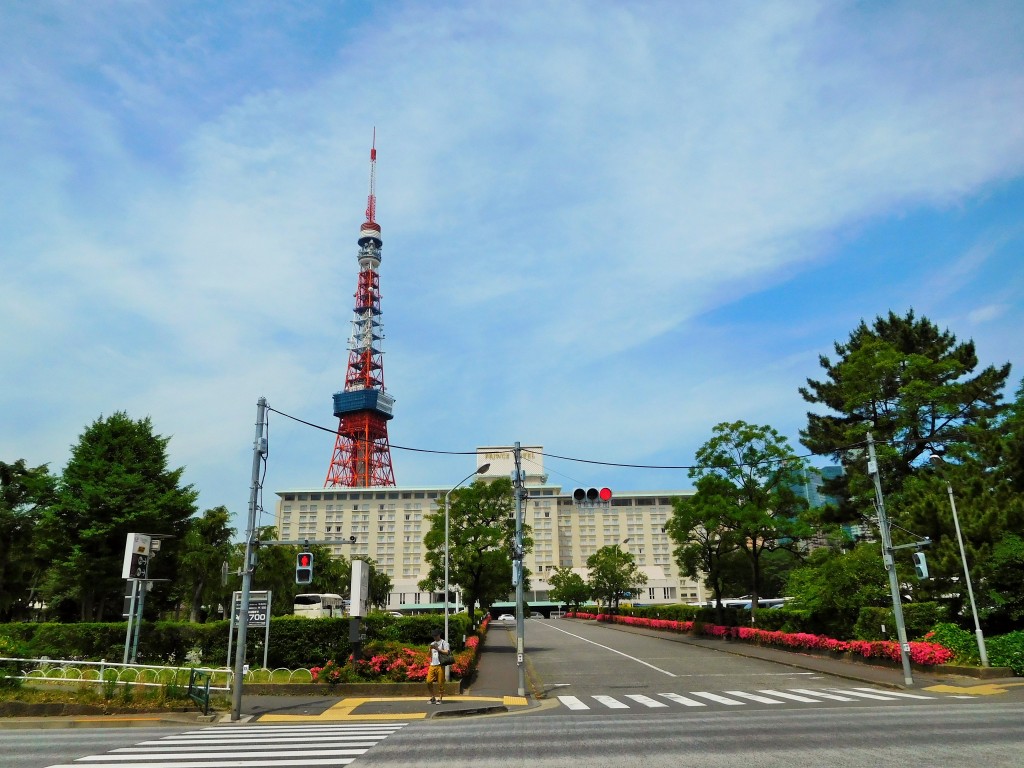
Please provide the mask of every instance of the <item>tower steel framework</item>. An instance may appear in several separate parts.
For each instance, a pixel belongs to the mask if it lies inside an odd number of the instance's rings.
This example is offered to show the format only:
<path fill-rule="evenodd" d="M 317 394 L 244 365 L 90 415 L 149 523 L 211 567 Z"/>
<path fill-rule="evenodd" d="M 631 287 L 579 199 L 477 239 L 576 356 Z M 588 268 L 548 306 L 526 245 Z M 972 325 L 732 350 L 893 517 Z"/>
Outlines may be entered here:
<path fill-rule="evenodd" d="M 375 135 L 370 154 L 370 179 L 366 218 L 360 229 L 358 258 L 359 270 L 344 390 L 333 395 L 334 415 L 340 419 L 334 449 L 324 487 L 378 487 L 395 485 L 386 423 L 393 417 L 394 399 L 385 391 L 383 375 L 382 333 L 378 268 L 381 262 L 381 229 L 375 218 L 375 174 L 376 154 Z"/>

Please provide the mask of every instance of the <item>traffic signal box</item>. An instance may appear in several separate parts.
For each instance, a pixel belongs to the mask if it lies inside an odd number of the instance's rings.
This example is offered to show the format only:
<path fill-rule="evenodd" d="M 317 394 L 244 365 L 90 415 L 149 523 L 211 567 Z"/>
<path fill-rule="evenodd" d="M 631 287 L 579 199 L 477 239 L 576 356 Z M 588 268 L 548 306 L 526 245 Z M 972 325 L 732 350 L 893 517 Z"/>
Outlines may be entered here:
<path fill-rule="evenodd" d="M 609 503 L 612 496 L 612 491 L 608 488 L 576 488 L 573 492 L 573 498 L 574 504 L 582 506 L 595 506 L 599 504 L 605 504 Z"/>
<path fill-rule="evenodd" d="M 913 563 L 915 568 L 916 574 L 919 579 L 929 579 L 929 572 L 925 553 L 919 551 L 914 553 L 913 554 Z"/>
<path fill-rule="evenodd" d="M 299 552 L 296 559 L 295 579 L 295 583 L 302 585 L 311 583 L 313 578 L 313 555 L 309 552 Z"/>

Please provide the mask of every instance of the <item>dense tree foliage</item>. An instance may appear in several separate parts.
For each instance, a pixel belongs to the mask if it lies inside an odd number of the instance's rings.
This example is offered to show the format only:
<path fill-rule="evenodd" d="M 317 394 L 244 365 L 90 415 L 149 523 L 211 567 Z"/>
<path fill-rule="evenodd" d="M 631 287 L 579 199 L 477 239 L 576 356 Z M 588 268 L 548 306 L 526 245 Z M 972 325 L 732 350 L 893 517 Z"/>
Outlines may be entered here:
<path fill-rule="evenodd" d="M 512 554 L 515 540 L 514 490 L 510 479 L 502 478 L 487 482 L 478 480 L 470 486 L 455 490 L 450 497 L 449 524 L 449 583 L 462 589 L 463 600 L 472 622 L 477 604 L 484 608 L 507 596 L 512 588 Z M 443 507 L 428 517 L 432 526 L 424 537 L 428 575 L 420 583 L 419 588 L 444 592 L 444 567 L 445 511 Z M 528 526 L 523 525 L 523 550 L 528 553 L 532 547 Z"/>
<path fill-rule="evenodd" d="M 739 421 L 719 424 L 713 428 L 713 436 L 697 452 L 697 466 L 689 472 L 697 481 L 697 491 L 691 503 L 712 513 L 711 529 L 727 534 L 726 546 L 740 549 L 747 558 L 750 568 L 750 589 L 755 617 L 757 600 L 762 593 L 762 564 L 765 553 L 778 549 L 793 549 L 812 532 L 804 517 L 808 503 L 796 491 L 805 468 L 804 462 L 794 454 L 786 439 L 770 426 L 758 426 Z M 677 559 L 686 554 L 683 533 L 696 531 L 683 505 L 679 520 L 675 515 L 667 529 L 674 531 L 681 548 L 677 548 Z"/>
<path fill-rule="evenodd" d="M 178 576 L 172 590 L 177 606 L 187 605 L 189 621 L 196 622 L 215 613 L 224 591 L 221 582 L 222 565 L 230 560 L 235 529 L 229 526 L 231 515 L 225 506 L 205 510 L 202 516 L 191 518 L 179 552 Z"/>
<path fill-rule="evenodd" d="M 70 608 L 79 619 L 100 621 L 121 618 L 124 590 L 121 571 L 127 533 L 136 532 L 168 537 L 158 557 L 152 559 L 149 577 L 170 579 L 176 574 L 177 550 L 188 529 L 188 520 L 195 512 L 196 493 L 191 486 L 181 486 L 182 469 L 168 469 L 167 444 L 169 439 L 155 434 L 149 418 L 135 421 L 122 411 L 93 422 L 80 437 L 59 482 L 56 501 L 42 513 L 37 541 L 48 564 L 41 591 L 49 607 Z M 150 603 L 158 608 L 162 591 L 155 590 Z M 170 593 L 164 582 L 164 594 Z"/>
<path fill-rule="evenodd" d="M 637 566 L 633 555 L 617 544 L 603 547 L 588 557 L 586 564 L 589 572 L 587 582 L 593 597 L 604 606 L 610 607 L 613 612 L 618 609 L 619 601 L 627 594 L 631 596 L 648 583 L 647 577 Z"/>
<path fill-rule="evenodd" d="M 716 474 L 709 474 L 697 480 L 697 491 L 693 496 L 677 498 L 673 503 L 673 515 L 666 523 L 666 532 L 675 544 L 674 555 L 681 573 L 692 579 L 703 578 L 719 611 L 722 606 L 722 598 L 726 596 L 726 558 L 732 553 L 736 553 L 743 545 L 740 535 L 731 526 L 731 514 L 735 502 L 732 483 Z"/>
<path fill-rule="evenodd" d="M 817 455 L 830 455 L 846 467 L 846 475 L 826 484 L 826 492 L 843 500 L 838 510 L 843 521 L 859 520 L 871 495 L 864 452 L 849 449 L 863 446 L 866 432 L 870 429 L 876 442 L 880 473 L 885 479 L 885 493 L 897 503 L 904 484 L 933 450 L 951 450 L 970 441 L 973 427 L 998 416 L 1002 391 L 1010 371 L 1009 363 L 999 368 L 990 366 L 974 374 L 979 363 L 973 342 L 958 343 L 954 335 L 910 311 L 903 317 L 890 312 L 887 317 L 878 317 L 870 327 L 863 320 L 844 344 L 835 343 L 836 362 L 823 355 L 819 361 L 827 376 L 821 380 L 810 379 L 799 391 L 807 402 L 826 407 L 827 413 L 809 412 L 807 429 L 801 431 L 802 442 Z"/>
<path fill-rule="evenodd" d="M 31 605 L 35 598 L 41 571 L 39 561 L 34 552 L 34 535 L 44 508 L 55 499 L 55 478 L 50 475 L 46 466 L 30 468 L 22 458 L 11 464 L 0 462 L 0 621 L 29 618 Z"/>
<path fill-rule="evenodd" d="M 806 564 L 793 570 L 789 575 L 786 593 L 795 599 L 786 607 L 806 611 L 811 615 L 808 628 L 836 638 L 850 637 L 861 608 L 866 606 L 892 607 L 888 579 L 882 559 L 880 545 L 866 543 L 856 546 L 851 552 L 822 548 L 811 553 Z"/>
<path fill-rule="evenodd" d="M 572 610 L 577 610 L 592 597 L 590 587 L 581 575 L 568 568 L 556 568 L 555 572 L 549 577 L 548 582 L 551 588 L 549 592 L 549 600 L 566 604 Z"/>
<path fill-rule="evenodd" d="M 1011 605 L 998 589 L 993 590 L 991 578 L 1014 580 L 1012 569 L 1013 538 L 1024 531 L 1024 498 L 1020 459 L 1024 436 L 1024 393 L 1024 388 L 998 418 L 983 421 L 967 430 L 969 441 L 945 447 L 941 457 L 936 453 L 928 464 L 905 482 L 899 508 L 901 524 L 918 534 L 930 537 L 934 543 L 927 553 L 932 578 L 917 585 L 915 589 L 921 599 L 930 599 L 945 605 L 951 618 L 965 625 L 971 622 L 962 558 L 956 536 L 952 511 L 955 504 L 971 579 L 981 614 L 992 622 L 1004 624 L 1013 622 Z M 992 569 L 997 553 L 1000 561 L 1011 569 L 1000 569 L 998 578 Z"/>

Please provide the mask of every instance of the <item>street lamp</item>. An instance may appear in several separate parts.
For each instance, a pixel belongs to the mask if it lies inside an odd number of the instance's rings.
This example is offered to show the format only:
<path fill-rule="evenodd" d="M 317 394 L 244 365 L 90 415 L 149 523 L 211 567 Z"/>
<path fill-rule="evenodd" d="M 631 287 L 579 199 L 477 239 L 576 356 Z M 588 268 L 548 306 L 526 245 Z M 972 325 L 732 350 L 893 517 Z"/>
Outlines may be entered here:
<path fill-rule="evenodd" d="M 451 494 L 465 482 L 476 475 L 484 473 L 490 468 L 490 463 L 485 463 L 469 475 L 461 480 L 450 490 L 444 496 L 445 508 L 444 564 L 444 642 L 449 643 L 449 534 L 450 500 Z"/>
<path fill-rule="evenodd" d="M 947 491 L 952 512 L 955 530 L 965 577 L 973 618 L 977 643 L 979 651 L 980 660 L 983 667 L 988 667 L 989 665 L 983 633 L 981 628 L 974 598 L 971 579 L 968 566 L 951 483 L 947 481 Z M 932 454 L 928 460 L 934 464 L 945 464 L 943 457 L 937 454 Z"/>

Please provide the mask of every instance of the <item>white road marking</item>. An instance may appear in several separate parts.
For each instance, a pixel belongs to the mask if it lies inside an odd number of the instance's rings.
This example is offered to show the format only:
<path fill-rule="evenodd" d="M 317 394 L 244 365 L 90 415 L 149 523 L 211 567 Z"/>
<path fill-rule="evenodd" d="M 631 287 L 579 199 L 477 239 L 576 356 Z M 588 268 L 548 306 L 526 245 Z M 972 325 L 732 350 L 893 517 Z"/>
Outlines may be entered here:
<path fill-rule="evenodd" d="M 675 674 L 655 666 L 647 662 L 610 647 L 582 637 L 573 633 L 552 625 L 545 625 L 556 631 L 569 635 L 578 639 L 629 659 L 670 677 L 678 677 Z"/>
<path fill-rule="evenodd" d="M 934 698 L 934 697 L 926 695 L 906 693 L 904 692 L 886 691 L 884 695 L 888 696 L 902 698 L 921 699 L 925 699 L 925 700 Z M 872 689 L 864 688 L 857 688 L 852 691 L 866 691 L 878 693 Z"/>
<path fill-rule="evenodd" d="M 732 706 L 743 705 L 744 702 L 734 700 L 709 692 L 699 692 L 695 691 L 689 693 L 691 695 L 707 699 L 714 702 Z"/>
<path fill-rule="evenodd" d="M 810 698 L 785 691 L 769 690 L 763 690 L 763 689 L 758 692 L 771 696 L 779 697 L 790 700 L 806 703 L 820 703 L 819 700 Z"/>
<path fill-rule="evenodd" d="M 114 749 L 107 753 L 83 757 L 70 764 L 53 766 L 48 768 L 290 768 L 294 766 L 346 766 L 408 723 L 389 723 L 385 725 L 368 723 L 359 725 L 245 726 L 229 729 L 210 728 L 171 735 L 162 739 L 141 742 L 132 747 Z"/>
<path fill-rule="evenodd" d="M 558 698 L 569 710 L 587 710 L 591 708 L 578 698 L 574 696 L 559 696 Z"/>
<path fill-rule="evenodd" d="M 619 701 L 613 697 L 604 695 L 596 695 L 592 697 L 600 703 L 609 708 L 614 709 L 628 709 L 629 705 Z"/>
<path fill-rule="evenodd" d="M 881 694 L 871 689 L 842 689 L 846 693 L 853 696 L 877 700 L 891 701 L 896 699 L 896 697 L 888 694 Z"/>
<path fill-rule="evenodd" d="M 668 705 L 647 696 L 638 694 L 627 694 L 626 698 L 633 700 L 649 708 L 660 708 L 667 707 Z"/>
<path fill-rule="evenodd" d="M 801 694 L 830 700 L 843 701 L 847 702 L 856 700 L 852 698 L 816 689 L 788 689 L 797 694 Z"/>
<path fill-rule="evenodd" d="M 756 694 L 732 690 L 723 692 L 729 695 L 747 699 L 760 703 L 769 704 L 781 704 L 782 702 L 776 699 L 771 699 L 764 696 L 760 696 Z"/>
<path fill-rule="evenodd" d="M 683 705 L 689 707 L 703 707 L 707 706 L 704 702 L 700 702 L 675 693 L 663 693 L 659 695 L 669 700 Z"/>

